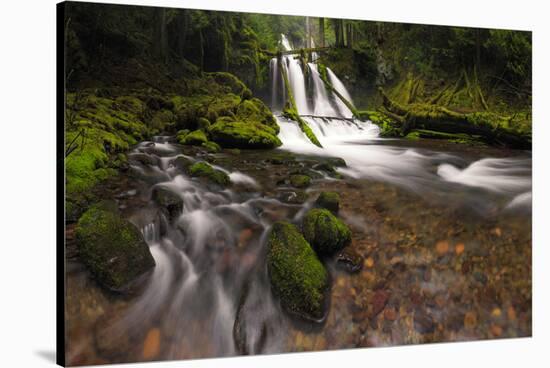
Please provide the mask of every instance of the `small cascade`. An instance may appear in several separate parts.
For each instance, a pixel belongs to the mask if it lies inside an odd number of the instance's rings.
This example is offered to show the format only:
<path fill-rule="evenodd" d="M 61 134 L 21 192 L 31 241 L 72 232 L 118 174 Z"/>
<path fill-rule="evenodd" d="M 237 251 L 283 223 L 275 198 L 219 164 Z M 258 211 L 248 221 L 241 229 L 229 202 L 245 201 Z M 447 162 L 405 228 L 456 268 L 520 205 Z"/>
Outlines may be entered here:
<path fill-rule="evenodd" d="M 341 116 L 335 110 L 332 106 L 331 102 L 329 99 L 327 91 L 325 85 L 320 76 L 318 72 L 317 65 L 313 63 L 308 63 L 308 67 L 313 81 L 314 97 L 314 105 L 313 114 L 317 116 L 328 116 L 332 117 Z"/>
<path fill-rule="evenodd" d="M 277 59 L 273 57 L 270 61 L 270 68 L 271 92 L 271 106 L 274 111 L 278 110 L 279 103 L 278 102 L 278 89 L 279 73 Z"/>
<path fill-rule="evenodd" d="M 336 90 L 345 98 L 351 103 L 354 104 L 349 93 L 343 84 L 337 76 L 333 73 L 331 69 L 327 67 L 326 69 L 328 75 L 329 81 Z M 334 96 L 339 110 L 342 115 L 347 118 L 351 118 L 353 115 L 352 113 L 342 100 L 335 95 Z"/>

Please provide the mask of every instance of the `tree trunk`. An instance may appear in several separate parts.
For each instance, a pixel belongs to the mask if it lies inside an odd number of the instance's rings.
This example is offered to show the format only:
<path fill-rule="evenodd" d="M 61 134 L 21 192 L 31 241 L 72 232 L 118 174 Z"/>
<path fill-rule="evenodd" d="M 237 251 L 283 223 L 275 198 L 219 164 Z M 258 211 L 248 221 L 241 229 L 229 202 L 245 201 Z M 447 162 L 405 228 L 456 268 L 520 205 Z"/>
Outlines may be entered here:
<path fill-rule="evenodd" d="M 531 147 L 531 138 L 509 129 L 504 128 L 509 118 L 502 117 L 489 113 L 481 113 L 477 112 L 464 114 L 453 111 L 441 106 L 426 104 L 419 104 L 401 105 L 396 102 L 389 99 L 382 89 L 379 89 L 383 99 L 383 106 L 391 114 L 385 114 L 393 120 L 401 123 L 402 133 L 407 134 L 411 129 L 416 129 L 455 134 L 465 134 L 479 137 L 486 143 L 514 148 L 527 149 Z"/>
<path fill-rule="evenodd" d="M 166 8 L 156 8 L 155 13 L 155 25 L 153 41 L 153 52 L 155 56 L 163 62 L 167 62 L 167 43 L 166 20 Z"/>
<path fill-rule="evenodd" d="M 319 40 L 320 44 L 319 47 L 325 47 L 325 19 L 323 18 L 319 18 Z"/>

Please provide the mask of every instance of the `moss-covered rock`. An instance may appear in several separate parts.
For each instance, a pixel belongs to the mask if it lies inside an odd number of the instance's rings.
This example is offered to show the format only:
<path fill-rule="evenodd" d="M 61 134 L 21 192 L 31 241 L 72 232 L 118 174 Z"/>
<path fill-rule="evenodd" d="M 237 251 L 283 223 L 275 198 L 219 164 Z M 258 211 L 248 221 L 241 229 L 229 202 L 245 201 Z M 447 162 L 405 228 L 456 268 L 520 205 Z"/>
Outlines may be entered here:
<path fill-rule="evenodd" d="M 201 146 L 211 153 L 216 153 L 221 151 L 221 148 L 217 143 L 210 141 L 203 143 Z"/>
<path fill-rule="evenodd" d="M 200 130 L 196 130 L 191 132 L 184 136 L 183 137 L 179 142 L 180 144 L 187 145 L 202 145 L 202 144 L 207 142 L 209 140 L 208 139 L 204 131 Z"/>
<path fill-rule="evenodd" d="M 187 173 L 189 169 L 189 167 L 193 165 L 193 161 L 186 157 L 180 156 L 178 157 L 172 161 L 172 165 L 185 173 Z"/>
<path fill-rule="evenodd" d="M 256 98 L 252 98 L 254 99 L 242 101 L 237 108 L 236 117 L 238 121 L 248 122 L 257 124 L 258 123 L 266 125 L 270 127 L 275 130 L 275 134 L 279 132 L 279 128 L 274 117 L 272 113 L 262 101 Z"/>
<path fill-rule="evenodd" d="M 339 210 L 339 206 L 340 198 L 339 194 L 335 192 L 321 192 L 317 199 L 315 203 L 318 207 L 326 209 L 330 211 L 337 216 Z"/>
<path fill-rule="evenodd" d="M 270 280 L 274 292 L 279 296 L 282 306 L 286 311 L 309 320 L 321 320 L 326 314 L 326 291 L 328 287 L 328 276 L 327 272 L 315 253 L 295 226 L 286 222 L 278 222 L 274 224 L 268 239 L 268 248 L 267 263 Z"/>
<path fill-rule="evenodd" d="M 290 178 L 290 182 L 293 187 L 300 188 L 304 188 L 308 187 L 311 183 L 311 177 L 306 175 L 297 174 L 295 175 L 291 175 Z"/>
<path fill-rule="evenodd" d="M 275 131 L 266 125 L 232 121 L 219 120 L 208 129 L 211 140 L 226 148 L 274 148 L 282 144 L 277 136 Z"/>
<path fill-rule="evenodd" d="M 198 177 L 207 179 L 214 183 L 222 186 L 226 186 L 230 184 L 230 179 L 228 175 L 222 171 L 213 168 L 212 166 L 205 162 L 198 162 L 189 167 L 189 174 L 194 177 Z"/>
<path fill-rule="evenodd" d="M 93 206 L 82 215 L 77 224 L 76 233 L 80 257 L 99 283 L 111 290 L 122 291 L 130 284 L 155 266 L 155 262 L 139 230 L 132 224 L 123 218 L 117 213 L 100 206 Z"/>
<path fill-rule="evenodd" d="M 155 186 L 152 192 L 152 198 L 158 205 L 167 210 L 170 219 L 175 219 L 178 215 L 182 213 L 183 207 L 183 201 L 181 197 L 177 194 L 170 190 L 164 187 L 160 186 Z"/>
<path fill-rule="evenodd" d="M 346 246 L 351 240 L 351 232 L 347 225 L 333 215 L 329 210 L 316 208 L 308 211 L 303 220 L 302 229 L 305 238 L 312 246 L 318 254 L 329 255 L 334 253 Z"/>

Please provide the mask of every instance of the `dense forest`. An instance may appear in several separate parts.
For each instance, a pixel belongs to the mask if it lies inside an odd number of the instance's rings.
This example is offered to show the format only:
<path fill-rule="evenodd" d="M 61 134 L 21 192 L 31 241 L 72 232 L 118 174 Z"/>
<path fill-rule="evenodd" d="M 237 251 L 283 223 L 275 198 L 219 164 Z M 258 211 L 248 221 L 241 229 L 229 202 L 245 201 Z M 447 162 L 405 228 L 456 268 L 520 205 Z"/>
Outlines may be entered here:
<path fill-rule="evenodd" d="M 531 135 L 532 44 L 530 32 L 355 20 L 68 2 L 62 24 L 65 77 L 65 227 L 67 267 L 67 358 L 71 365 L 316 350 L 522 336 L 531 335 Z"/>

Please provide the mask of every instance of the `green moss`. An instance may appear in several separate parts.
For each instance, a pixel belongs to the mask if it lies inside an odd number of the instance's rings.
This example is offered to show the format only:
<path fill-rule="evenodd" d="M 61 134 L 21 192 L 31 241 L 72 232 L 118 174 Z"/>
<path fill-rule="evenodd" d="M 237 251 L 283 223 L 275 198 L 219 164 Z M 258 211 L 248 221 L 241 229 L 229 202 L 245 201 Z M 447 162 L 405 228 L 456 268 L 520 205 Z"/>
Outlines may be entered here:
<path fill-rule="evenodd" d="M 283 111 L 283 115 L 287 118 L 297 122 L 300 128 L 308 138 L 311 142 L 317 146 L 322 148 L 322 146 L 313 132 L 306 122 L 301 118 L 295 108 L 286 107 Z"/>
<path fill-rule="evenodd" d="M 279 297 L 283 308 L 293 314 L 307 319 L 316 320 L 322 319 L 325 314 L 326 291 L 328 287 L 328 276 L 327 272 L 315 253 L 294 225 L 286 222 L 277 222 L 273 226 L 268 239 L 268 247 L 267 264 L 271 284 L 274 291 Z"/>
<path fill-rule="evenodd" d="M 272 113 L 262 101 L 256 98 L 252 98 L 254 99 L 242 101 L 238 107 L 236 112 L 236 116 L 237 120 L 245 122 L 258 123 L 266 125 L 274 129 L 276 134 L 279 132 L 279 128 Z"/>
<path fill-rule="evenodd" d="M 203 143 L 201 146 L 211 153 L 216 153 L 221 151 L 221 148 L 217 143 L 210 141 Z"/>
<path fill-rule="evenodd" d="M 312 209 L 305 215 L 302 226 L 302 230 L 305 238 L 312 246 L 318 254 L 325 254 L 329 255 L 334 253 L 341 249 L 350 243 L 351 239 L 351 232 L 347 225 L 333 215 L 329 210 L 323 209 Z"/>
<path fill-rule="evenodd" d="M 214 183 L 219 184 L 217 185 L 225 186 L 229 185 L 230 181 L 229 176 L 221 170 L 214 169 L 212 166 L 205 162 L 199 162 L 192 165 L 189 169 L 189 174 L 194 177 L 199 177 L 207 179 Z"/>
<path fill-rule="evenodd" d="M 235 121 L 233 122 L 219 120 L 209 128 L 208 132 L 212 140 L 223 147 L 230 148 L 273 148 L 282 145 L 274 130 L 267 126 L 262 124 L 255 124 Z"/>
<path fill-rule="evenodd" d="M 250 90 L 239 78 L 234 75 L 230 73 L 224 72 L 216 72 L 212 73 L 207 73 L 215 82 L 219 84 L 227 87 L 229 91 L 245 99 L 251 98 L 252 94 Z"/>
<path fill-rule="evenodd" d="M 202 145 L 202 144 L 207 142 L 209 140 L 208 139 L 204 131 L 200 130 L 196 130 L 191 132 L 186 135 L 180 140 L 179 141 L 180 144 L 187 145 Z"/>
<path fill-rule="evenodd" d="M 335 215 L 339 212 L 339 207 L 340 197 L 338 193 L 334 192 L 321 192 L 317 199 L 315 203 L 318 207 L 326 209 L 330 211 Z"/>
<path fill-rule="evenodd" d="M 308 187 L 311 183 L 311 177 L 306 175 L 303 175 L 298 174 L 294 175 L 290 175 L 290 181 L 291 185 L 297 188 L 304 188 Z"/>
<path fill-rule="evenodd" d="M 198 128 L 202 130 L 206 130 L 211 124 L 211 122 L 206 118 L 202 117 L 198 119 Z"/>
<path fill-rule="evenodd" d="M 79 256 L 101 285 L 114 290 L 122 290 L 130 283 L 148 271 L 155 266 L 155 262 L 139 230 L 129 222 L 123 219 L 116 213 L 98 206 L 91 208 L 82 215 L 77 224 L 76 233 L 79 249 Z"/>

